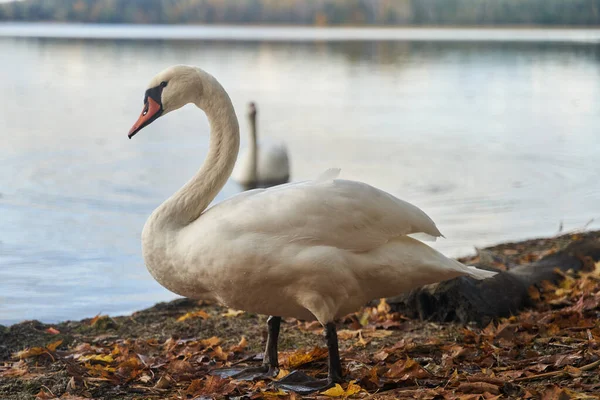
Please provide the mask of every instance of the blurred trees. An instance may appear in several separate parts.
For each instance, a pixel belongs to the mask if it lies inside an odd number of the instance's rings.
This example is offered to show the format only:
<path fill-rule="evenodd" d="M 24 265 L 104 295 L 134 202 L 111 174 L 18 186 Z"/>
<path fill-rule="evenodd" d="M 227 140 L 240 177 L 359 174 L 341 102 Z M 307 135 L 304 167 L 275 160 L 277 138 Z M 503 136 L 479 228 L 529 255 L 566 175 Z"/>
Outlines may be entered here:
<path fill-rule="evenodd" d="M 0 20 L 117 23 L 211 24 L 278 24 L 301 25 L 462 25 L 595 25 L 600 23 L 600 0 L 310 0 L 90 0 L 24 0 L 16 2 L 0 4 Z"/>

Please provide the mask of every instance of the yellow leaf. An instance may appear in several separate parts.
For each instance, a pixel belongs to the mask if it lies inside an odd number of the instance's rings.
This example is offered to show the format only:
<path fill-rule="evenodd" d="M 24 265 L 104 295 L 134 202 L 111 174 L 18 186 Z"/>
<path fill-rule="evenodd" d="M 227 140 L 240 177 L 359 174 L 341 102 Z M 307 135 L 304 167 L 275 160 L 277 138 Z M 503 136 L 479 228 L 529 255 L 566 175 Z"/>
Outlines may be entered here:
<path fill-rule="evenodd" d="M 82 360 L 87 361 L 97 361 L 101 362 L 110 363 L 114 361 L 114 360 L 111 354 L 105 355 L 98 354 L 100 355 L 91 355 L 82 357 Z"/>
<path fill-rule="evenodd" d="M 272 397 L 287 396 L 288 396 L 288 393 L 284 392 L 284 391 L 280 389 L 276 392 L 272 392 L 266 391 L 261 393 L 264 397 L 268 398 Z"/>
<path fill-rule="evenodd" d="M 195 318 L 199 317 L 203 319 L 208 319 L 209 315 L 205 312 L 201 310 L 193 312 L 189 312 L 181 316 L 177 319 L 177 322 L 181 322 L 191 318 Z"/>
<path fill-rule="evenodd" d="M 345 395 L 345 391 L 344 390 L 339 384 L 335 384 L 335 386 L 321 393 L 322 394 L 329 397 L 341 397 Z"/>
<path fill-rule="evenodd" d="M 23 350 L 15 353 L 13 356 L 15 358 L 23 359 L 32 357 L 40 355 L 46 352 L 46 349 L 41 347 L 34 347 L 32 348 Z"/>
<path fill-rule="evenodd" d="M 205 339 L 201 340 L 200 343 L 203 347 L 213 347 L 217 345 L 221 342 L 221 339 L 215 336 L 212 337 L 207 339 Z"/>
<path fill-rule="evenodd" d="M 346 396 L 350 396 L 355 394 L 358 393 L 363 390 L 360 385 L 359 385 L 355 383 L 356 381 L 354 380 L 349 383 L 345 393 Z"/>
<path fill-rule="evenodd" d="M 220 315 L 227 317 L 236 317 L 244 313 L 244 311 L 238 310 L 236 310 L 229 308 L 227 312 Z"/>
<path fill-rule="evenodd" d="M 377 312 L 380 314 L 387 314 L 391 309 L 391 308 L 388 304 L 385 298 L 381 298 L 380 301 L 379 305 L 377 307 Z"/>
<path fill-rule="evenodd" d="M 327 353 L 327 348 L 321 348 L 315 347 L 312 351 L 308 352 L 298 351 L 288 357 L 287 362 L 287 366 L 290 368 L 294 368 L 299 366 L 313 361 L 319 359 L 326 357 Z"/>
<path fill-rule="evenodd" d="M 278 380 L 279 380 L 286 376 L 290 373 L 289 370 L 284 369 L 280 369 L 277 376 L 273 379 Z"/>
<path fill-rule="evenodd" d="M 57 347 L 61 344 L 62 344 L 63 340 L 58 340 L 46 346 L 47 349 L 51 351 L 55 351 Z"/>

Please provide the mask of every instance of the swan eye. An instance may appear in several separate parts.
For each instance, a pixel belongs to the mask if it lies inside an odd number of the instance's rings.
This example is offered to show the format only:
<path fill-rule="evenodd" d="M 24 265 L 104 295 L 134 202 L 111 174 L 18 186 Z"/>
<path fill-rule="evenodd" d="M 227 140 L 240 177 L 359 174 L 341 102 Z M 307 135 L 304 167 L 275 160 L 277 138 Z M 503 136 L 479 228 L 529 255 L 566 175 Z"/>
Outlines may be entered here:
<path fill-rule="evenodd" d="M 167 82 L 166 81 L 162 81 L 160 84 L 160 86 L 164 88 L 165 87 L 167 86 Z"/>

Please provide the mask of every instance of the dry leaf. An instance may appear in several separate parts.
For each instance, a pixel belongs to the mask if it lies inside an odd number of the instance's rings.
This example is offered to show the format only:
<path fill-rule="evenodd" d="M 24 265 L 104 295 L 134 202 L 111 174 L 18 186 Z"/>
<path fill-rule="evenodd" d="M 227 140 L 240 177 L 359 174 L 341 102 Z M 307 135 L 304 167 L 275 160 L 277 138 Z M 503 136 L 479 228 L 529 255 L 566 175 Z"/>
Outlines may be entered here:
<path fill-rule="evenodd" d="M 211 337 L 212 338 L 201 340 L 200 343 L 201 345 L 206 348 L 210 348 L 216 346 L 220 343 L 221 343 L 221 339 L 215 336 Z"/>
<path fill-rule="evenodd" d="M 209 318 L 209 314 L 208 314 L 204 311 L 200 310 L 192 312 L 189 312 L 179 317 L 176 321 L 178 322 L 182 322 L 188 319 L 197 318 L 207 319 Z"/>
<path fill-rule="evenodd" d="M 112 363 L 114 360 L 112 356 L 113 355 L 107 354 L 109 355 L 93 355 L 85 356 L 81 357 L 81 360 L 86 361 L 95 361 L 107 363 Z"/>
<path fill-rule="evenodd" d="M 320 393 L 324 395 L 330 397 L 347 397 L 358 393 L 363 390 L 355 381 L 351 381 L 347 387 L 345 391 L 341 385 L 337 384 L 333 387 Z"/>
<path fill-rule="evenodd" d="M 478 394 L 489 393 L 497 396 L 500 392 L 498 386 L 490 383 L 484 382 L 466 382 L 460 384 L 456 390 L 463 393 L 474 393 Z"/>
<path fill-rule="evenodd" d="M 240 341 L 237 345 L 231 347 L 230 350 L 231 352 L 238 353 L 244 351 L 248 344 L 246 339 L 243 335 Z"/>
<path fill-rule="evenodd" d="M 236 317 L 240 315 L 245 313 L 245 312 L 240 310 L 236 310 L 229 308 L 227 312 L 220 315 L 227 317 Z"/>
<path fill-rule="evenodd" d="M 292 369 L 316 360 L 321 359 L 327 356 L 328 352 L 326 348 L 318 348 L 318 347 L 309 352 L 298 351 L 293 354 L 289 356 L 286 363 L 288 368 Z"/>
<path fill-rule="evenodd" d="M 393 364 L 390 368 L 386 374 L 387 377 L 392 378 L 403 380 L 416 379 L 423 379 L 431 375 L 417 363 L 417 362 L 410 358 L 405 359 L 407 360 L 400 360 Z"/>
<path fill-rule="evenodd" d="M 60 331 L 54 328 L 54 327 L 50 327 L 46 329 L 45 332 L 50 334 L 57 335 L 55 334 L 60 334 Z"/>

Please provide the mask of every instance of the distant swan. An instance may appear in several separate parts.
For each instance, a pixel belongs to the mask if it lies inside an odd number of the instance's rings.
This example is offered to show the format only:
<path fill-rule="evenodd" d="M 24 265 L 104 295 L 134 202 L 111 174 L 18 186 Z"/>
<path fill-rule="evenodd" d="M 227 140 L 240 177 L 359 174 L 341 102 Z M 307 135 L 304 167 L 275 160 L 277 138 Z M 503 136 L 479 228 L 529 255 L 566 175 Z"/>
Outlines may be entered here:
<path fill-rule="evenodd" d="M 285 145 L 281 143 L 275 144 L 259 143 L 257 135 L 257 110 L 255 102 L 250 102 L 248 109 L 248 114 L 250 129 L 250 140 L 248 148 L 239 156 L 232 174 L 232 179 L 237 182 L 246 189 L 251 189 L 259 187 L 268 187 L 288 182 L 290 175 L 289 161 L 287 151 Z"/>
<path fill-rule="evenodd" d="M 318 320 L 325 328 L 329 356 L 327 379 L 316 379 L 295 371 L 275 383 L 278 387 L 303 393 L 324 389 L 343 379 L 334 319 L 354 311 L 373 299 L 392 296 L 420 286 L 465 275 L 480 279 L 491 277 L 494 273 L 466 266 L 445 256 L 423 243 L 406 235 L 421 233 L 435 237 L 442 236 L 433 221 L 420 209 L 366 183 L 336 179 L 339 170 L 328 170 L 319 179 L 242 192 L 207 209 L 232 172 L 239 146 L 239 126 L 230 97 L 215 78 L 199 68 L 174 65 L 152 79 L 145 94 L 143 112 L 128 134 L 130 138 L 159 117 L 192 102 L 206 113 L 211 127 L 209 152 L 202 166 L 193 178 L 155 210 L 145 224 L 142 235 L 143 254 L 148 270 L 157 281 L 171 291 L 190 298 L 210 298 L 233 308 L 269 315 L 267 345 L 262 366 L 240 370 L 221 370 L 216 373 L 242 379 L 276 376 L 278 370 L 277 345 L 281 316 L 308 320 Z"/>

